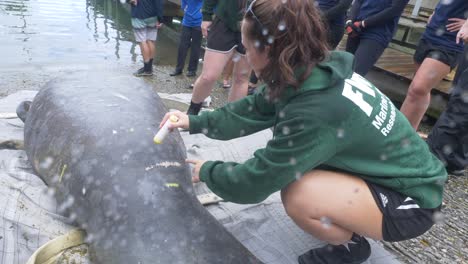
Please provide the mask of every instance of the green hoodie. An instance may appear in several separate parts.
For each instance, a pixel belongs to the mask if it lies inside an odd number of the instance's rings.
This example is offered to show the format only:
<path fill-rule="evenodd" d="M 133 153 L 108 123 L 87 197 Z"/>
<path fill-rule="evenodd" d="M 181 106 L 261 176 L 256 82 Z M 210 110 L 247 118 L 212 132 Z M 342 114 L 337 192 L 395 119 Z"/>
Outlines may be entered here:
<path fill-rule="evenodd" d="M 238 203 L 257 203 L 267 198 L 270 194 L 283 188 L 302 175 L 321 165 L 345 171 L 413 198 L 423 208 L 435 208 L 441 205 L 443 190 L 447 175 L 443 165 L 429 150 L 426 144 L 413 129 L 405 117 L 399 112 L 388 98 L 366 80 L 352 71 L 353 63 L 353 55 L 343 52 L 332 52 L 327 60 L 317 65 L 308 78 L 298 90 L 288 89 L 275 104 L 265 99 L 267 87 L 263 86 L 259 93 L 229 104 L 212 112 L 204 112 L 198 116 L 190 116 L 190 133 L 203 133 L 210 138 L 224 140 L 248 135 L 274 126 L 273 139 L 268 142 L 265 148 L 257 150 L 253 157 L 243 164 L 219 161 L 208 161 L 201 167 L 200 178 L 215 193 L 226 200 Z"/>
<path fill-rule="evenodd" d="M 235 32 L 240 32 L 240 22 L 243 18 L 243 6 L 248 1 L 244 0 L 205 0 L 202 7 L 203 21 L 212 21 L 214 13 L 216 16 L 226 24 L 229 29 Z"/>

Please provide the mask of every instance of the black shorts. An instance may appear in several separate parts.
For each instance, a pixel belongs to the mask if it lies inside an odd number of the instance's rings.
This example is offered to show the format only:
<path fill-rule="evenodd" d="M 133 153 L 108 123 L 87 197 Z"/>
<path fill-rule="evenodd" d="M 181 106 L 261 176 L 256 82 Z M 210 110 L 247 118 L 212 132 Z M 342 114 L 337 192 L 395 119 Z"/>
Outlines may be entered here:
<path fill-rule="evenodd" d="M 431 58 L 439 61 L 447 65 L 452 69 L 456 67 L 458 63 L 460 53 L 455 51 L 449 50 L 443 47 L 438 46 L 434 45 L 430 42 L 423 38 L 421 38 L 417 47 L 415 53 L 413 57 L 414 61 L 418 64 L 422 64 L 425 58 Z"/>
<path fill-rule="evenodd" d="M 395 242 L 414 238 L 423 234 L 433 226 L 434 213 L 440 213 L 440 208 L 430 209 L 419 208 L 419 207 L 413 199 L 402 194 L 379 185 L 365 181 L 367 184 L 379 208 L 383 215 L 382 229 L 383 239 L 384 241 Z"/>
<path fill-rule="evenodd" d="M 229 29 L 221 19 L 215 18 L 209 30 L 207 41 L 207 50 L 224 53 L 228 53 L 234 49 L 239 53 L 243 55 L 245 54 L 245 49 L 241 41 L 241 32 L 235 32 Z"/>

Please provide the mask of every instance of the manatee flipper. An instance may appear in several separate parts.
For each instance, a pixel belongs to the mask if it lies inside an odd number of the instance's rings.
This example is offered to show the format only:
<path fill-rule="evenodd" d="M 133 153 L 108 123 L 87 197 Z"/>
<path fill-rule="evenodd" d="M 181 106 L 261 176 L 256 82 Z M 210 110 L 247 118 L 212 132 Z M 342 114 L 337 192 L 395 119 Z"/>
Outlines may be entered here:
<path fill-rule="evenodd" d="M 16 109 L 17 116 L 24 122 L 26 121 L 27 114 L 29 111 L 30 107 L 32 103 L 31 101 L 24 101 L 20 103 Z"/>

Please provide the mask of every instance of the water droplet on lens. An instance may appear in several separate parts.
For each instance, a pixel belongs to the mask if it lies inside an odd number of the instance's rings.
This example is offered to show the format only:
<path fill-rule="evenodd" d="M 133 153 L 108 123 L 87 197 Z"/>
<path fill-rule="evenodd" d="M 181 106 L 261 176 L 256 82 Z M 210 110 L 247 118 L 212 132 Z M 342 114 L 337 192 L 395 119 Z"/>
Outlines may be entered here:
<path fill-rule="evenodd" d="M 435 224 L 444 224 L 445 220 L 445 215 L 441 212 L 435 212 L 433 215 L 433 220 Z"/>
<path fill-rule="evenodd" d="M 278 30 L 283 31 L 286 29 L 286 23 L 284 21 L 280 21 L 278 25 Z"/>
<path fill-rule="evenodd" d="M 338 129 L 337 130 L 337 137 L 340 138 L 344 138 L 345 133 L 344 129 L 340 128 Z"/>
<path fill-rule="evenodd" d="M 332 223 L 331 219 L 327 217 L 324 216 L 320 218 L 320 221 L 323 227 L 326 229 L 330 228 Z"/>

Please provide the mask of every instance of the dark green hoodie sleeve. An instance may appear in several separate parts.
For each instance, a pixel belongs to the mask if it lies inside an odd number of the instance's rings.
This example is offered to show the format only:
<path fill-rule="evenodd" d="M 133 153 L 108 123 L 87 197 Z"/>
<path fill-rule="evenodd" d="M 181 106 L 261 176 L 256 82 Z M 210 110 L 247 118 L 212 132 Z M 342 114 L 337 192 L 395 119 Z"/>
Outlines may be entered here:
<path fill-rule="evenodd" d="M 214 9 L 216 6 L 218 2 L 218 0 L 205 0 L 203 3 L 202 9 L 203 21 L 212 21 L 213 19 Z"/>
<path fill-rule="evenodd" d="M 254 153 L 254 157 L 241 164 L 232 162 L 212 161 L 205 162 L 200 171 L 200 179 L 215 193 L 227 201 L 238 203 L 257 203 L 263 201 L 271 194 L 283 188 L 296 179 L 333 156 L 336 152 L 336 133 L 331 129 L 317 120 L 307 118 L 307 125 L 304 129 L 304 118 L 298 116 L 289 118 L 286 114 L 285 121 L 279 122 L 275 128 L 273 139 L 268 142 L 266 148 L 258 150 Z"/>
<path fill-rule="evenodd" d="M 268 128 L 273 126 L 275 119 L 275 109 L 274 105 L 265 99 L 265 88 L 263 87 L 260 92 L 228 104 L 223 107 L 211 112 L 206 111 L 197 116 L 189 115 L 190 131 L 191 134 L 198 133 L 202 133 L 211 138 L 221 140 L 227 140 L 251 134 Z"/>

